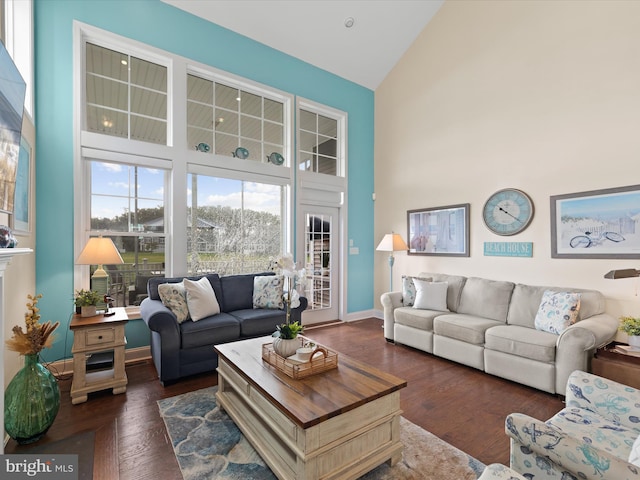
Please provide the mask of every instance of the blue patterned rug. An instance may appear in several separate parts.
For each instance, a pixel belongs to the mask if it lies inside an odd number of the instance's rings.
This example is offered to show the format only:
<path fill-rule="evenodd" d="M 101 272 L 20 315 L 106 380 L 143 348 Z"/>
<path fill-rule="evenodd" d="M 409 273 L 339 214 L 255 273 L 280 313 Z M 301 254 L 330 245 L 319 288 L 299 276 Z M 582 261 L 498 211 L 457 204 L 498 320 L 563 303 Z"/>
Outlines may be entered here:
<path fill-rule="evenodd" d="M 215 398 L 216 386 L 157 401 L 160 411 L 170 437 L 184 480 L 275 480 L 275 477 L 226 413 L 217 407 Z M 404 445 L 403 459 L 391 468 L 385 463 L 363 476 L 360 480 L 452 480 L 477 479 L 484 468 L 484 464 L 407 420 L 401 417 L 401 439 Z"/>

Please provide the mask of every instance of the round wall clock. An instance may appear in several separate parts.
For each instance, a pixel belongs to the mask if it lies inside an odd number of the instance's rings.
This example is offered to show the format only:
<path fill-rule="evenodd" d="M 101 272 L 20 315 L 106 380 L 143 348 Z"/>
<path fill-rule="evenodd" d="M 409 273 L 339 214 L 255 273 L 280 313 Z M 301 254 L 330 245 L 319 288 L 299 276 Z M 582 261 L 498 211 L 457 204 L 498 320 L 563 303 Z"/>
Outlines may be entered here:
<path fill-rule="evenodd" d="M 530 197 L 525 193 L 519 190 L 509 188 L 495 192 L 486 202 L 483 209 L 483 219 L 487 227 L 496 234 L 505 236 L 514 235 L 521 232 L 529 226 L 534 214 L 534 206 Z"/>

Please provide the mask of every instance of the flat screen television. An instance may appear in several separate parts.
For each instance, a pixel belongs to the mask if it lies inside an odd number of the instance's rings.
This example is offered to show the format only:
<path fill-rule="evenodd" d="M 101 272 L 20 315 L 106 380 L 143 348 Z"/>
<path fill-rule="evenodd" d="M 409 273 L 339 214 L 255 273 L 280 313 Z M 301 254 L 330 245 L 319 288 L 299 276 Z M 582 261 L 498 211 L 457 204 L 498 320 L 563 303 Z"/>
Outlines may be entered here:
<path fill-rule="evenodd" d="M 26 85 L 18 70 L 6 49 L 2 41 L 0 41 L 0 210 L 9 213 L 13 213 L 15 189 L 21 138 L 21 133 L 26 89 Z"/>

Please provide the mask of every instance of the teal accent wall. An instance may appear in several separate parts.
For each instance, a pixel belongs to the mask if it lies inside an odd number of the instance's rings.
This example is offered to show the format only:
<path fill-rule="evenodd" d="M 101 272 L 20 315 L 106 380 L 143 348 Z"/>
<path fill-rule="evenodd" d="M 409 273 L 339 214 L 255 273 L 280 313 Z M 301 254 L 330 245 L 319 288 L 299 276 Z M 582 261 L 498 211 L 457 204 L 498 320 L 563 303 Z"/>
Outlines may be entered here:
<path fill-rule="evenodd" d="M 347 112 L 348 116 L 349 202 L 347 238 L 352 239 L 361 254 L 348 257 L 347 314 L 373 308 L 373 213 L 374 101 L 374 92 L 266 46 L 156 0 L 34 0 L 35 29 L 36 173 L 36 288 L 44 295 L 39 304 L 43 320 L 61 321 L 62 327 L 53 348 L 45 352 L 45 360 L 53 361 L 70 356 L 71 341 L 68 332 L 69 313 L 73 310 L 73 230 L 74 226 L 73 157 L 74 152 L 72 79 L 73 44 L 73 20 L 79 21 L 212 66 L 217 68 Z M 149 332 L 141 320 L 127 323 L 128 348 L 148 345 Z"/>

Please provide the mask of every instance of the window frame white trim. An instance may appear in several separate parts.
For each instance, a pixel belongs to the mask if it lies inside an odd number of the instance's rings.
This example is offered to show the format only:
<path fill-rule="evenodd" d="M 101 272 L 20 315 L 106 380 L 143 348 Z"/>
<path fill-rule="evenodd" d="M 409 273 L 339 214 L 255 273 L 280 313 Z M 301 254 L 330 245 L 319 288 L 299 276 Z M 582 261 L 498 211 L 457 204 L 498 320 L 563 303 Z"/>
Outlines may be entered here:
<path fill-rule="evenodd" d="M 99 160 L 167 169 L 165 196 L 165 275 L 187 273 L 187 244 L 186 237 L 173 233 L 186 230 L 186 216 L 179 213 L 187 210 L 187 173 L 193 173 L 238 179 L 246 181 L 286 186 L 282 223 L 284 249 L 289 252 L 295 240 L 293 236 L 295 220 L 293 215 L 296 189 L 295 120 L 295 95 L 279 90 L 192 60 L 74 20 L 73 25 L 73 76 L 74 98 L 73 114 L 74 158 L 74 257 L 83 249 L 90 232 L 90 169 L 86 160 Z M 118 51 L 167 67 L 167 146 L 110 136 L 87 131 L 84 109 L 86 100 L 85 79 L 85 51 L 87 42 Z M 178 125 L 186 126 L 187 96 L 187 77 L 190 73 L 283 103 L 284 146 L 283 151 L 287 164 L 280 166 L 217 155 L 203 154 L 188 148 L 186 131 L 179 132 Z M 75 289 L 88 284 L 88 269 L 76 265 L 74 273 Z"/>
<path fill-rule="evenodd" d="M 34 73 L 34 27 L 33 0 L 0 0 L 4 2 L 4 42 L 7 50 L 16 65 L 26 84 L 25 106 L 25 112 L 35 124 L 34 99 L 35 78 Z"/>

